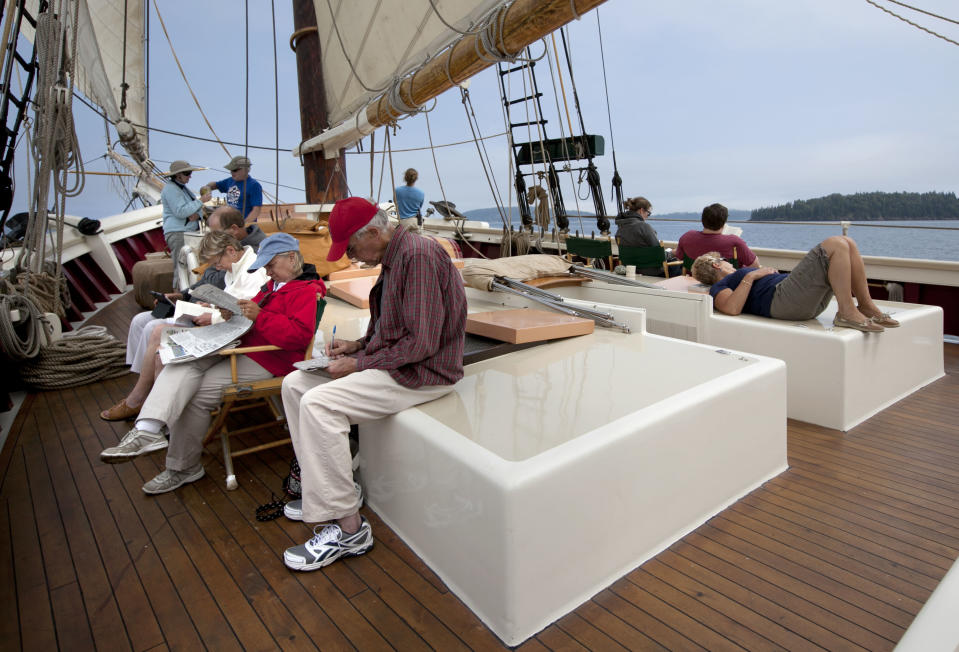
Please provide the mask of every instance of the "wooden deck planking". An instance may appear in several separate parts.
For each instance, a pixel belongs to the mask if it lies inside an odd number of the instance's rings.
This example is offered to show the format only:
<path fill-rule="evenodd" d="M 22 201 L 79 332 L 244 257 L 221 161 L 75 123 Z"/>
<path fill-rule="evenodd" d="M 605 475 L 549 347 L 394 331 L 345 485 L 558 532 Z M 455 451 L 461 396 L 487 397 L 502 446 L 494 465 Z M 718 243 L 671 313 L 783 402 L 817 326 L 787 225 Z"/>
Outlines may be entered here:
<path fill-rule="evenodd" d="M 308 537 L 306 526 L 281 519 L 261 524 L 253 518 L 254 508 L 278 492 L 292 453 L 285 447 L 235 459 L 240 489 L 226 492 L 218 443 L 204 459 L 208 477 L 165 496 L 146 497 L 139 487 L 162 468 L 162 454 L 115 466 L 100 463 L 99 450 L 116 442 L 129 425 L 104 423 L 96 414 L 125 395 L 133 375 L 95 385 L 30 396 L 0 456 L 0 605 L 4 619 L 0 649 L 33 649 L 41 645 L 142 650 L 183 648 L 412 649 L 504 649 L 498 640 L 375 514 L 364 508 L 377 540 L 369 554 L 312 573 L 292 574 L 281 563 L 282 550 Z M 946 345 L 947 376 L 846 433 L 789 421 L 789 469 L 534 637 L 517 649 L 891 649 L 959 552 L 959 409 L 953 399 L 959 386 L 959 345 Z M 116 333 L 127 322 L 111 308 L 95 318 Z M 133 313 L 132 297 L 126 296 L 118 309 Z M 242 438 L 254 444 L 263 435 L 249 434 Z"/>

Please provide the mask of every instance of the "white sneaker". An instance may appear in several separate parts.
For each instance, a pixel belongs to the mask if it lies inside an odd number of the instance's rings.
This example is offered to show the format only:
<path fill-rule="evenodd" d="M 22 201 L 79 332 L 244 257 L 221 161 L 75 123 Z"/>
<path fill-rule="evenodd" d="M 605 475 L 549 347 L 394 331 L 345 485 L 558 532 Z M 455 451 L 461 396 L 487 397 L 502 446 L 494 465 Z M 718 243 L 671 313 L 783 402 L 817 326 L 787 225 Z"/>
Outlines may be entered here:
<path fill-rule="evenodd" d="M 298 499 L 289 502 L 284 505 L 284 516 L 290 520 L 299 521 L 303 521 L 302 510 L 302 500 Z M 354 482 L 358 502 L 357 511 L 362 507 L 364 500 L 363 490 L 359 483 Z"/>
<path fill-rule="evenodd" d="M 160 494 L 172 491 L 183 485 L 200 479 L 206 474 L 201 462 L 196 465 L 189 469 L 181 471 L 176 471 L 165 469 L 154 478 L 143 485 L 142 489 L 144 493 L 152 495 Z"/>
<path fill-rule="evenodd" d="M 109 463 L 118 463 L 128 461 L 140 455 L 167 448 L 168 442 L 163 432 L 153 433 L 133 428 L 126 434 L 116 446 L 105 449 L 100 453 L 100 460 Z"/>
<path fill-rule="evenodd" d="M 361 517 L 360 529 L 355 533 L 350 534 L 344 533 L 338 525 L 317 526 L 314 530 L 314 536 L 304 544 L 287 549 L 284 553 L 284 564 L 291 569 L 302 571 L 314 570 L 330 564 L 341 557 L 363 555 L 373 546 L 371 528 L 365 517 Z"/>

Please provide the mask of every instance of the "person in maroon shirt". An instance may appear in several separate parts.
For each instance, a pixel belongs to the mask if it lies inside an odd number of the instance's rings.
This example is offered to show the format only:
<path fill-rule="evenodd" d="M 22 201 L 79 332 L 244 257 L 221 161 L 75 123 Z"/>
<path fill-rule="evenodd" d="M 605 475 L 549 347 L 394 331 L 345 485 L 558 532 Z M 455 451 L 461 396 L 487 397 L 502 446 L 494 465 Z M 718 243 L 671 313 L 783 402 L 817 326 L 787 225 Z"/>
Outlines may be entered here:
<path fill-rule="evenodd" d="M 721 204 L 715 203 L 703 208 L 701 220 L 704 227 L 702 231 L 688 231 L 681 236 L 674 253 L 680 261 L 687 257 L 692 260 L 712 251 L 717 251 L 724 259 L 732 259 L 734 251 L 741 267 L 749 267 L 758 268 L 760 265 L 757 257 L 740 237 L 730 234 L 724 234 L 723 230 L 728 218 L 728 209 Z"/>
<path fill-rule="evenodd" d="M 369 523 L 358 512 L 362 499 L 353 482 L 349 435 L 350 425 L 381 418 L 448 393 L 463 375 L 466 303 L 462 277 L 442 247 L 434 241 L 390 224 L 386 213 L 364 199 L 355 197 L 336 202 L 328 223 L 332 244 L 327 260 L 337 261 L 345 254 L 368 265 L 382 264 L 381 274 L 370 293 L 370 323 L 365 337 L 358 341 L 336 340 L 327 344 L 329 378 L 313 372 L 296 371 L 285 377 L 282 388 L 283 402 L 301 475 L 302 500 L 288 502 L 283 513 L 292 520 L 331 524 L 314 529 L 314 536 L 306 543 L 285 550 L 284 561 L 289 568 L 305 571 L 324 567 L 341 557 L 364 554 L 374 543 Z"/>

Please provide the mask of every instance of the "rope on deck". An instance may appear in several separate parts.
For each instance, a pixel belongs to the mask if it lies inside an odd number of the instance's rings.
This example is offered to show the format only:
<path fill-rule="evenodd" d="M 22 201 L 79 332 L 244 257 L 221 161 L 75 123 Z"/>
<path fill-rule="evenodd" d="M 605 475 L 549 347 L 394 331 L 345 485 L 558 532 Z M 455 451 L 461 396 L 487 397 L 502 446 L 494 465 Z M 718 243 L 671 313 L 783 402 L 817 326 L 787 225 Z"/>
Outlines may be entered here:
<path fill-rule="evenodd" d="M 125 345 L 107 332 L 105 328 L 89 326 L 80 329 L 74 333 L 65 334 L 64 338 L 41 348 L 37 356 L 24 362 L 21 367 L 21 375 L 25 383 L 35 389 L 62 389 L 116 377 L 130 373 L 125 361 Z"/>

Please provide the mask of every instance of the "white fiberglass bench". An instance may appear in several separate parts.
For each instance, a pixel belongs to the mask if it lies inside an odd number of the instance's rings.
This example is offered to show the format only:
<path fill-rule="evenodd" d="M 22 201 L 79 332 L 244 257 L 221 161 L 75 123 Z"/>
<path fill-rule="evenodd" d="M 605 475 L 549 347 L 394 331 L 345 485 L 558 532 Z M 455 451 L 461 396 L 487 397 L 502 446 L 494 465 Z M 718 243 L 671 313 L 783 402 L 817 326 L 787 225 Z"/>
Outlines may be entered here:
<path fill-rule="evenodd" d="M 713 310 L 711 296 L 702 293 L 651 289 L 593 282 L 580 287 L 557 288 L 551 291 L 574 299 L 645 308 L 650 331 L 730 349 L 777 358 L 786 361 L 788 378 L 788 417 L 845 431 L 943 375 L 943 315 L 940 307 L 881 301 L 877 304 L 901 322 L 901 326 L 878 334 L 833 327 L 832 320 L 838 307 L 834 299 L 819 318 L 802 322 L 778 320 L 748 315 L 727 316 Z M 682 279 L 669 279 L 674 284 Z"/>
<path fill-rule="evenodd" d="M 786 467 L 785 367 L 781 361 L 755 356 L 717 352 L 716 348 L 643 333 L 642 311 L 619 308 L 617 316 L 632 320 L 632 334 L 596 328 L 594 334 L 547 343 L 471 365 L 450 395 L 361 427 L 361 472 L 369 505 L 447 584 L 505 643 L 516 646 Z M 501 306 L 479 303 L 470 289 L 470 311 L 491 310 Z"/>

